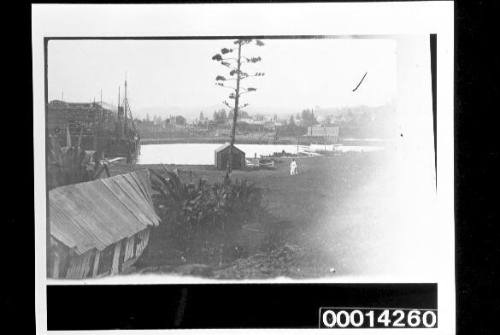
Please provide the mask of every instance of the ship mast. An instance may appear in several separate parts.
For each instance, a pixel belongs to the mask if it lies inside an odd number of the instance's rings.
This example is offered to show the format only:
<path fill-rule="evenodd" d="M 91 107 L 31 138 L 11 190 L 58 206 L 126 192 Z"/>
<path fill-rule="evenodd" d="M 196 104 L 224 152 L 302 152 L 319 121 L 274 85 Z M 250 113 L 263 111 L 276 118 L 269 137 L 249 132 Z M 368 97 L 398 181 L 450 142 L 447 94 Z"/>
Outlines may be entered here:
<path fill-rule="evenodd" d="M 125 84 L 124 101 L 124 107 L 123 105 L 124 111 L 124 129 L 123 133 L 126 133 L 127 125 L 127 113 L 128 107 L 127 90 L 127 81 L 125 78 Z"/>
<path fill-rule="evenodd" d="M 117 136 L 119 139 L 123 138 L 123 127 L 122 123 L 121 100 L 121 90 L 120 92 L 121 87 L 119 85 L 118 90 L 118 98 L 117 117 Z"/>

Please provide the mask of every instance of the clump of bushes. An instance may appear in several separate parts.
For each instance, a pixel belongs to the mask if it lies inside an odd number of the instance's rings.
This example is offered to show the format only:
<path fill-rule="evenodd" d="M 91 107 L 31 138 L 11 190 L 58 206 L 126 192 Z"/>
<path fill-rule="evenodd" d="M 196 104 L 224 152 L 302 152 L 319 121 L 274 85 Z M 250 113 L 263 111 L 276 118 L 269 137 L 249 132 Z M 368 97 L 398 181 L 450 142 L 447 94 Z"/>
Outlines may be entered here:
<path fill-rule="evenodd" d="M 240 228 L 246 221 L 254 219 L 263 211 L 261 189 L 245 180 L 238 180 L 232 181 L 228 179 L 220 183 L 209 184 L 201 178 L 197 183 L 183 183 L 176 173 L 167 170 L 161 171 L 151 169 L 150 172 L 153 189 L 159 193 L 154 200 L 157 211 L 162 220 L 162 226 L 170 226 L 172 232 L 178 234 L 180 238 L 188 238 L 195 232 L 229 231 Z"/>

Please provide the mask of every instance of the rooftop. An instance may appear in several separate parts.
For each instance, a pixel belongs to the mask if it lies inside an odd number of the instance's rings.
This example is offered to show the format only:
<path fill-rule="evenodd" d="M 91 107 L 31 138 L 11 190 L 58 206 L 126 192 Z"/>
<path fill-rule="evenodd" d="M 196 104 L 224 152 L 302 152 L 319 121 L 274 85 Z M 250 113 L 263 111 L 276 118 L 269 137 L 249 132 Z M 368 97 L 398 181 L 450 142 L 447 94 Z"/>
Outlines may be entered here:
<path fill-rule="evenodd" d="M 160 220 L 153 208 L 151 196 L 152 192 L 147 169 L 133 172 L 108 178 L 56 188 L 49 191 L 49 209 L 50 231 L 51 236 L 63 244 L 72 249 L 78 254 L 82 254 L 94 248 L 100 250 L 125 238 L 133 235 L 149 226 L 155 226 L 159 224 Z"/>

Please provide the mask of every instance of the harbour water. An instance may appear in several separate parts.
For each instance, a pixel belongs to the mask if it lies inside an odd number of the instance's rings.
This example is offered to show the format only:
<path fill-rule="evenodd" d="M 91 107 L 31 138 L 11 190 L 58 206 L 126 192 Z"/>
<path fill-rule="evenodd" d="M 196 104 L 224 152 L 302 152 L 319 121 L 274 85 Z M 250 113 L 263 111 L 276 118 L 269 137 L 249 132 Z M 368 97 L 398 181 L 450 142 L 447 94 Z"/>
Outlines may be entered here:
<path fill-rule="evenodd" d="M 215 150 L 222 144 L 204 143 L 177 143 L 173 144 L 150 144 L 141 146 L 141 152 L 139 157 L 138 164 L 166 164 L 189 165 L 210 165 L 214 164 L 214 158 Z M 352 151 L 359 152 L 363 152 L 374 151 L 383 149 L 383 147 L 375 146 L 359 146 L 331 145 L 317 145 L 313 144 L 309 146 L 301 146 L 286 144 L 282 145 L 266 144 L 236 144 L 238 148 L 245 152 L 247 158 L 265 156 L 285 151 L 286 153 L 295 154 L 299 152 L 314 152 L 329 151 L 348 152 Z"/>

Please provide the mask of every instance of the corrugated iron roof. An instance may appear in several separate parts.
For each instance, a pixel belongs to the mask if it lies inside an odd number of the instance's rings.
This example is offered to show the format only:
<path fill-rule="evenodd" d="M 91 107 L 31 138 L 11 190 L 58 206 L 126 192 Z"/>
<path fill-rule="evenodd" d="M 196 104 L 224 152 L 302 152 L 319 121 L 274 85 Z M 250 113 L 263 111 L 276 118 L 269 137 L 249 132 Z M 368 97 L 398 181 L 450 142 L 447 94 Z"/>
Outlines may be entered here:
<path fill-rule="evenodd" d="M 55 188 L 49 191 L 49 210 L 50 232 L 53 237 L 73 250 L 80 255 L 93 248 L 100 250 L 125 238 L 133 235 L 149 226 L 155 226 L 159 224 L 160 219 L 155 212 L 152 203 L 151 194 L 152 190 L 149 180 L 149 174 L 147 169 L 126 174 L 114 176 L 109 178 Z"/>
<path fill-rule="evenodd" d="M 230 143 L 226 143 L 222 145 L 217 148 L 216 148 L 215 152 L 217 153 L 222 151 L 229 147 L 230 145 Z M 244 152 L 240 149 L 233 145 L 233 149 L 234 149 L 239 152 L 244 154 Z"/>

